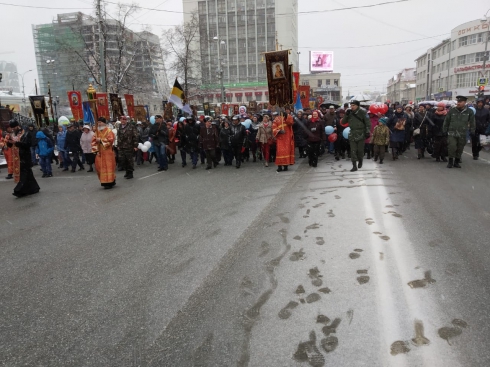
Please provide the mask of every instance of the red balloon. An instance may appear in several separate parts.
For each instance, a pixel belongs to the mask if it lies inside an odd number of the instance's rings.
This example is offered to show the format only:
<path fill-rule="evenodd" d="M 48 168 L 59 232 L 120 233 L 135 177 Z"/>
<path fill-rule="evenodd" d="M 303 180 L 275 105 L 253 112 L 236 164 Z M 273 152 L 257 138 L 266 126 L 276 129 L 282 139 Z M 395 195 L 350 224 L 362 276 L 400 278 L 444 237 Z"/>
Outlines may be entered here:
<path fill-rule="evenodd" d="M 387 111 L 388 113 L 388 106 L 386 104 L 382 104 L 380 107 L 380 113 L 385 114 L 386 114 Z"/>
<path fill-rule="evenodd" d="M 376 115 L 376 114 L 381 111 L 379 111 L 379 106 L 375 104 L 372 104 L 369 108 L 369 110 L 371 113 Z"/>
<path fill-rule="evenodd" d="M 334 142 L 336 141 L 338 137 L 336 133 L 333 133 L 328 136 L 328 140 L 333 143 Z"/>

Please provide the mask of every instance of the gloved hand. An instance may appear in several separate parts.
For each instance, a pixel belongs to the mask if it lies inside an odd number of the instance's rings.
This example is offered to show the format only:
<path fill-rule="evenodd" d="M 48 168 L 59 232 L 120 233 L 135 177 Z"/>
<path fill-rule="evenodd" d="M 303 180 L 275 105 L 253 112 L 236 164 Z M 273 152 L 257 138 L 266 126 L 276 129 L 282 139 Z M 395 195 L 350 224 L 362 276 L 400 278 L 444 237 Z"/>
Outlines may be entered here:
<path fill-rule="evenodd" d="M 346 116 L 349 116 L 351 112 L 350 108 L 349 110 L 348 108 L 345 113 Z"/>
<path fill-rule="evenodd" d="M 365 134 L 365 138 L 367 139 L 370 138 L 371 134 L 369 132 Z"/>

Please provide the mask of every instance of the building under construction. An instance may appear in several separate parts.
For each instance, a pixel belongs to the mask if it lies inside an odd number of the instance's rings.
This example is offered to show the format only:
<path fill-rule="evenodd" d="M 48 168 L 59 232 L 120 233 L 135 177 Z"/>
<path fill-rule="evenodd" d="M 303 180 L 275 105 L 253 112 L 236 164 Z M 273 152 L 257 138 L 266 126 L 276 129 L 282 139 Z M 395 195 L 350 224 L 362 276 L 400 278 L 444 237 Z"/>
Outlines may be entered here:
<path fill-rule="evenodd" d="M 58 99 L 58 116 L 62 113 L 70 114 L 66 91 L 73 90 L 85 91 L 90 83 L 100 91 L 101 73 L 99 51 L 99 35 L 97 19 L 80 12 L 72 13 L 58 14 L 51 24 L 32 25 L 39 82 L 40 93 L 47 95 L 49 86 L 54 100 Z M 151 113 L 161 111 L 161 102 L 169 94 L 169 87 L 165 71 L 159 37 L 149 32 L 134 32 L 115 19 L 106 19 L 103 23 L 102 33 L 104 37 L 107 92 L 121 94 L 126 93 L 135 94 L 135 103 L 149 105 Z"/>

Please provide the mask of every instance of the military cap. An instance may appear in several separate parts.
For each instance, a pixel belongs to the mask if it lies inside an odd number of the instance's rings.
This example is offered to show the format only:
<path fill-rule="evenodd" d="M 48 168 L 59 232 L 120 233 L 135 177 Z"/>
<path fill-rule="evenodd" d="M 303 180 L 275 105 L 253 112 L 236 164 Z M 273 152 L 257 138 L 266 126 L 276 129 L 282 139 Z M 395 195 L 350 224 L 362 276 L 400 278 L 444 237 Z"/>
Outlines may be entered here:
<path fill-rule="evenodd" d="M 468 98 L 464 96 L 463 96 L 459 95 L 461 96 L 456 96 L 456 99 L 458 102 L 467 101 Z"/>
<path fill-rule="evenodd" d="M 358 106 L 359 107 L 360 106 L 360 102 L 356 100 L 353 100 L 349 103 L 352 105 L 353 104 Z"/>

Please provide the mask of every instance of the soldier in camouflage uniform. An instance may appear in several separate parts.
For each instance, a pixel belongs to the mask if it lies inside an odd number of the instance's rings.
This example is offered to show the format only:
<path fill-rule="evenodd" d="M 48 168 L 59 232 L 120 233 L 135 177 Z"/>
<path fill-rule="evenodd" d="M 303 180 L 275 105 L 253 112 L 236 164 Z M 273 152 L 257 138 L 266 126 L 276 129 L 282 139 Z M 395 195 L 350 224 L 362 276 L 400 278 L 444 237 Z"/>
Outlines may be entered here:
<path fill-rule="evenodd" d="M 355 100 L 351 101 L 351 109 L 347 110 L 342 122 L 345 126 L 346 122 L 351 129 L 348 138 L 350 144 L 351 156 L 353 167 L 350 172 L 358 171 L 357 170 L 362 167 L 363 162 L 365 139 L 370 138 L 370 134 L 371 124 L 366 112 L 360 108 L 360 102 Z M 357 160 L 360 163 L 357 165 Z"/>
<path fill-rule="evenodd" d="M 457 106 L 450 109 L 445 118 L 443 126 L 443 133 L 447 133 L 448 137 L 448 151 L 449 161 L 447 167 L 448 169 L 453 167 L 460 168 L 461 158 L 466 141 L 466 137 L 468 129 L 470 130 L 470 134 L 474 136 L 475 130 L 475 116 L 473 111 L 466 107 L 467 98 L 463 96 L 456 96 Z"/>
<path fill-rule="evenodd" d="M 118 149 L 119 155 L 120 166 L 126 171 L 125 178 L 128 179 L 133 179 L 134 163 L 134 152 L 138 150 L 138 146 L 139 136 L 136 126 L 128 122 L 128 118 L 125 116 L 121 116 L 120 120 L 121 122 L 117 132 Z"/>

